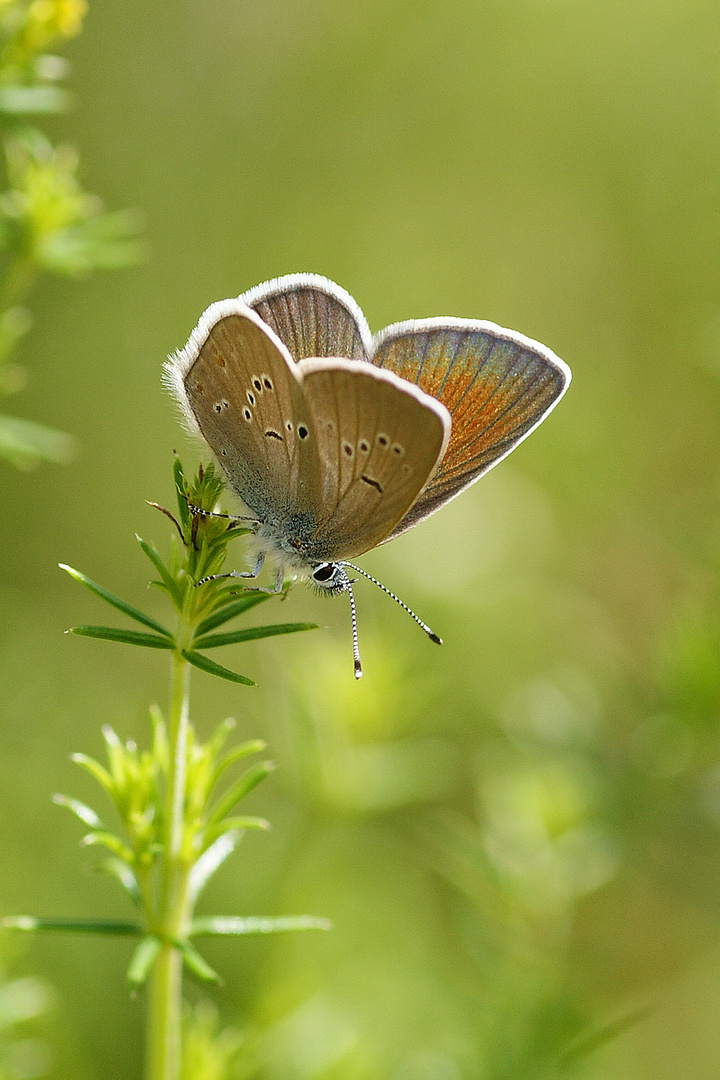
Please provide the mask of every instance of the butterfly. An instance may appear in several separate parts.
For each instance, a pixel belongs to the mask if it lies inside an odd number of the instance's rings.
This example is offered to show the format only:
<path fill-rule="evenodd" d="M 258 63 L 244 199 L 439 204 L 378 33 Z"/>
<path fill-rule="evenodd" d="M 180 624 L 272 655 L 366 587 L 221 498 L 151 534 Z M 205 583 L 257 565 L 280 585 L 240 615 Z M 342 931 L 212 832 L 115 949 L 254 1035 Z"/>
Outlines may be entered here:
<path fill-rule="evenodd" d="M 361 676 L 355 603 L 348 568 L 368 578 L 400 604 L 435 642 L 441 640 L 396 595 L 350 560 L 407 531 L 469 486 L 517 446 L 555 406 L 570 384 L 570 368 L 543 345 L 491 323 L 457 318 L 435 318 L 395 323 L 373 336 L 357 303 L 343 288 L 318 275 L 292 274 L 263 283 L 234 298 L 215 302 L 204 312 L 185 346 L 167 360 L 164 380 L 176 398 L 191 430 L 202 437 L 218 460 L 230 484 L 250 512 L 260 551 L 254 570 L 227 576 L 257 577 L 268 554 L 278 563 L 277 592 L 288 569 L 330 594 L 347 593 L 350 599 L 355 677 Z"/>

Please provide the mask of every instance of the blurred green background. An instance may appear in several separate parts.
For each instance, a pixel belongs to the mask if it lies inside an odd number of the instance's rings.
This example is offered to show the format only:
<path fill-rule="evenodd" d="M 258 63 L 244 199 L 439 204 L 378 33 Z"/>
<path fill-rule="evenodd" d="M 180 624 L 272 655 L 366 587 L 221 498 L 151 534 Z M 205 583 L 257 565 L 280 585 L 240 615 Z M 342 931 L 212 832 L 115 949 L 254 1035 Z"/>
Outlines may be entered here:
<path fill-rule="evenodd" d="M 540 1078 L 715 1080 L 720 1072 L 720 603 L 718 598 L 720 361 L 719 183 L 720 7 L 698 0 L 611 3 L 546 0 L 192 0 L 92 4 L 82 34 L 66 47 L 77 106 L 45 129 L 80 149 L 82 182 L 112 209 L 134 207 L 142 214 L 149 254 L 144 264 L 75 282 L 43 277 L 31 303 L 36 324 L 20 350 L 31 382 L 10 404 L 16 413 L 74 434 L 81 449 L 74 462 L 0 474 L 4 535 L 0 588 L 0 851 L 3 912 L 128 917 L 127 902 L 78 847 L 79 824 L 47 798 L 58 789 L 98 803 L 91 782 L 67 761 L 72 750 L 101 754 L 100 724 L 145 742 L 148 704 L 167 700 L 164 656 L 62 635 L 72 623 L 104 621 L 102 605 L 56 569 L 65 560 L 132 602 L 163 615 L 133 532 L 166 549 L 172 529 L 144 500 L 171 505 L 173 448 L 190 470 L 202 455 L 186 438 L 159 380 L 163 356 L 183 343 L 206 305 L 276 275 L 304 270 L 332 277 L 355 296 L 374 330 L 396 320 L 444 314 L 489 319 L 545 342 L 572 366 L 575 382 L 557 411 L 512 457 L 431 520 L 362 561 L 445 638 L 436 650 L 398 608 L 366 582 L 356 586 L 365 679 L 352 680 L 348 608 L 297 586 L 284 605 L 259 608 L 258 621 L 318 620 L 322 630 L 230 650 L 218 658 L 260 682 L 248 690 L 194 673 L 194 720 L 201 734 L 232 713 L 243 737 L 264 736 L 281 768 L 253 794 L 251 809 L 274 822 L 271 836 L 250 835 L 210 888 L 201 910 L 238 914 L 314 913 L 334 920 L 332 934 L 212 943 L 205 952 L 227 981 L 214 995 L 222 1021 L 248 1033 L 236 1075 L 276 1080 L 500 1080 Z M 47 937 L 4 944 L 15 974 L 38 974 L 55 988 L 56 1004 L 43 1029 L 59 1078 L 122 1080 L 141 1075 L 143 999 L 130 1000 L 123 979 L 131 942 Z"/>

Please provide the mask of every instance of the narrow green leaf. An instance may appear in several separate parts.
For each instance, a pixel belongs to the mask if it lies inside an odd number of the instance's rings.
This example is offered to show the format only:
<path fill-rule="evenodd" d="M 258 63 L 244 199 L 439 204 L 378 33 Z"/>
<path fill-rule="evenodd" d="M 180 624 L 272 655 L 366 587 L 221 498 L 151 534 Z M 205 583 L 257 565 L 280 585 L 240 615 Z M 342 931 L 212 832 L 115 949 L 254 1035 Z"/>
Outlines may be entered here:
<path fill-rule="evenodd" d="M 180 520 L 184 528 L 187 529 L 190 523 L 190 513 L 188 509 L 186 493 L 186 483 L 183 470 L 182 465 L 178 457 L 174 457 L 173 470 Z"/>
<path fill-rule="evenodd" d="M 221 978 L 194 947 L 189 941 L 185 941 L 176 943 L 189 970 L 202 980 L 207 982 L 222 983 Z"/>
<path fill-rule="evenodd" d="M 237 831 L 241 833 L 247 830 L 256 830 L 269 831 L 271 827 L 270 823 L 265 819 L 249 816 L 236 816 L 223 819 L 217 826 L 207 829 L 205 835 L 205 842 L 209 844 L 213 843 L 217 838 L 222 836 L 226 831 Z"/>
<path fill-rule="evenodd" d="M 183 650 L 184 657 L 192 664 L 199 669 L 232 682 L 250 686 L 256 686 L 255 682 L 247 677 L 234 672 L 218 664 L 199 653 L 192 650 Z"/>
<path fill-rule="evenodd" d="M 257 764 L 246 771 L 217 801 L 207 819 L 207 827 L 211 829 L 220 822 L 236 803 L 246 796 L 253 788 L 275 769 L 275 764 L 271 761 L 266 761 Z"/>
<path fill-rule="evenodd" d="M 29 916 L 9 916 L 0 920 L 0 927 L 8 929 L 16 929 L 30 931 L 54 931 L 76 933 L 87 933 L 118 936 L 131 936 L 141 934 L 143 930 L 141 924 L 128 922 L 82 919 L 45 918 Z"/>
<path fill-rule="evenodd" d="M 81 625 L 70 628 L 68 632 L 80 636 L 107 640 L 139 646 L 159 649 L 172 650 L 176 647 L 172 639 L 142 632 L 101 626 Z"/>
<path fill-rule="evenodd" d="M 133 987 L 137 988 L 145 982 L 150 972 L 161 946 L 159 938 L 149 935 L 144 937 L 135 949 L 126 973 L 127 980 Z"/>
<path fill-rule="evenodd" d="M 138 908 L 142 908 L 142 895 L 136 877 L 132 870 L 123 860 L 116 857 L 110 857 L 100 864 L 98 868 L 116 879 L 131 898 Z"/>
<path fill-rule="evenodd" d="M 217 724 L 204 748 L 207 761 L 214 761 L 217 757 L 230 734 L 236 726 L 236 720 L 232 717 L 228 717 Z"/>
<path fill-rule="evenodd" d="M 265 917 L 249 916 L 245 917 L 235 916 L 205 916 L 194 919 L 191 924 L 190 936 L 227 936 L 289 932 L 308 930 L 332 930 L 332 923 L 328 919 L 310 916 Z"/>
<path fill-rule="evenodd" d="M 110 771 L 113 778 L 115 791 L 125 793 L 128 777 L 128 754 L 115 730 L 108 724 L 103 724 L 101 729 L 102 735 L 105 741 Z"/>
<path fill-rule="evenodd" d="M 565 1066 L 574 1065 L 600 1048 L 606 1043 L 615 1039 L 644 1019 L 649 1010 L 641 1007 L 605 1025 L 587 1031 L 564 1052 L 559 1057 L 560 1063 Z"/>
<path fill-rule="evenodd" d="M 177 582 L 164 563 L 159 553 L 156 549 L 137 534 L 135 534 L 142 551 L 146 555 L 160 575 L 163 584 L 167 591 L 178 606 L 182 603 L 182 599 Z"/>
<path fill-rule="evenodd" d="M 129 604 L 115 596 L 80 572 L 64 563 L 57 564 L 77 581 L 82 584 L 92 592 L 112 606 L 159 634 L 172 640 L 173 635 L 161 624 Z"/>
<path fill-rule="evenodd" d="M 105 826 L 94 810 L 83 803 L 73 798 L 59 794 L 54 794 L 51 799 L 55 804 L 66 808 L 72 813 L 84 824 L 93 829 L 104 830 Z"/>
<path fill-rule="evenodd" d="M 317 624 L 305 623 L 287 623 L 247 628 L 220 634 L 212 634 L 194 638 L 193 647 L 200 649 L 205 649 L 254 640 L 285 634 L 293 633 L 318 628 Z"/>
<path fill-rule="evenodd" d="M 198 638 L 233 618 L 270 599 L 273 594 L 250 592 L 235 600 L 230 599 L 199 623 L 196 632 Z"/>
<path fill-rule="evenodd" d="M 218 837 L 199 857 L 190 870 L 188 891 L 193 903 L 212 875 L 225 861 L 235 848 L 241 837 L 240 832 L 230 830 Z"/>
<path fill-rule="evenodd" d="M 94 759 L 82 753 L 73 753 L 70 759 L 91 774 L 112 798 L 115 792 L 115 783 L 113 778 L 109 772 L 98 762 Z"/>
<path fill-rule="evenodd" d="M 249 740 L 235 747 L 226 753 L 217 763 L 214 769 L 208 786 L 208 790 L 212 789 L 222 774 L 235 762 L 253 754 L 262 752 L 266 747 L 266 743 L 261 740 Z"/>
<path fill-rule="evenodd" d="M 131 864 L 134 858 L 133 853 L 116 835 L 108 831 L 98 831 L 87 834 L 81 841 L 81 846 L 102 846 L 106 848 L 119 858 L 129 864 Z"/>

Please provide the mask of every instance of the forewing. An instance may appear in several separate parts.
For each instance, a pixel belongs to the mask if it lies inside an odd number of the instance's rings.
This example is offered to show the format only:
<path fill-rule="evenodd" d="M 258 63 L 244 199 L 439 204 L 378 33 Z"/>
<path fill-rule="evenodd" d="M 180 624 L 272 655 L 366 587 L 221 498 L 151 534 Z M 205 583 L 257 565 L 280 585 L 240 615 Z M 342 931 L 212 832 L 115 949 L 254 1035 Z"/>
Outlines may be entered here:
<path fill-rule="evenodd" d="M 311 420 L 311 431 L 316 440 L 321 478 L 318 523 L 303 552 L 307 558 L 333 560 L 356 557 L 385 540 L 414 503 L 444 453 L 450 429 L 450 418 L 442 404 L 388 372 L 342 359 L 308 360 L 299 363 Z"/>
<path fill-rule="evenodd" d="M 367 360 L 371 341 L 366 321 L 359 307 L 349 294 L 334 283 L 318 275 L 296 274 L 275 279 L 258 286 L 241 295 L 240 300 L 254 309 L 283 342 L 296 361 L 310 357 L 343 357 L 355 360 Z"/>
<path fill-rule="evenodd" d="M 559 400 L 570 381 L 569 368 L 550 351 L 538 343 L 489 323 L 478 323 L 462 320 L 426 320 L 389 327 L 379 335 L 373 361 L 381 370 L 390 370 L 445 404 L 452 418 L 452 432 L 446 452 L 430 482 L 391 535 L 398 535 L 439 508 L 495 465 L 532 431 Z"/>
<path fill-rule="evenodd" d="M 283 345 L 253 311 L 236 300 L 216 303 L 204 314 L 184 350 L 171 361 L 169 375 L 176 394 L 223 467 L 233 488 L 260 520 L 278 523 L 314 504 L 315 497 L 306 480 L 317 472 L 308 426 L 308 419 L 297 369 Z"/>

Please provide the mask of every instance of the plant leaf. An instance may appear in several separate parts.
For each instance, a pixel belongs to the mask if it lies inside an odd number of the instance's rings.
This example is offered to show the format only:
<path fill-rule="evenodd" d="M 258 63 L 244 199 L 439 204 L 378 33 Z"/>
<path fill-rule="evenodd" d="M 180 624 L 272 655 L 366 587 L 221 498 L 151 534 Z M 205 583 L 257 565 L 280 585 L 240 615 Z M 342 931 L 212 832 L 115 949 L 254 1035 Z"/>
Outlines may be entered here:
<path fill-rule="evenodd" d="M 220 634 L 211 634 L 193 639 L 193 647 L 200 649 L 206 649 L 253 640 L 319 628 L 317 624 L 305 623 L 287 623 L 247 628 Z"/>
<path fill-rule="evenodd" d="M 639 1008 L 614 1021 L 587 1031 L 564 1052 L 559 1056 L 559 1062 L 565 1066 L 573 1065 L 597 1050 L 606 1043 L 616 1038 L 641 1021 L 648 1013 L 648 1008 Z"/>
<path fill-rule="evenodd" d="M 217 763 L 212 773 L 208 786 L 208 790 L 212 789 L 220 777 L 231 765 L 245 757 L 253 754 L 262 752 L 266 747 L 266 743 L 262 740 L 250 740 L 238 745 L 226 753 Z"/>
<path fill-rule="evenodd" d="M 139 646 L 160 649 L 173 650 L 176 646 L 172 639 L 142 632 L 101 626 L 81 625 L 69 628 L 68 632 L 78 636 L 109 640 Z"/>
<path fill-rule="evenodd" d="M 179 588 L 175 579 L 165 565 L 159 553 L 156 549 L 137 534 L 135 534 L 141 549 L 151 562 L 161 577 L 162 583 L 167 591 L 178 606 L 181 604 L 182 600 Z"/>
<path fill-rule="evenodd" d="M 220 977 L 188 940 L 175 943 L 182 955 L 184 961 L 188 968 L 198 977 L 203 981 L 221 984 L 222 981 Z"/>
<path fill-rule="evenodd" d="M 122 859 L 112 856 L 99 865 L 99 869 L 109 874 L 116 879 L 131 898 L 138 908 L 142 908 L 142 895 L 135 875 L 131 868 Z"/>
<path fill-rule="evenodd" d="M 199 624 L 196 630 L 196 636 L 201 637 L 209 631 L 223 624 L 233 618 L 270 599 L 273 594 L 254 592 L 247 594 L 236 600 L 229 599 L 203 620 Z"/>
<path fill-rule="evenodd" d="M 183 650 L 184 657 L 193 665 L 201 670 L 232 682 L 238 683 L 249 686 L 256 686 L 255 682 L 247 677 L 234 672 L 218 664 L 194 650 Z"/>
<path fill-rule="evenodd" d="M 57 564 L 76 580 L 109 604 L 162 636 L 166 637 L 172 641 L 173 637 L 170 631 L 158 622 L 114 595 L 90 579 L 85 575 L 66 564 Z"/>
<path fill-rule="evenodd" d="M 191 924 L 190 935 L 195 936 L 213 935 L 218 936 L 229 936 L 255 934 L 263 934 L 317 929 L 324 930 L 332 930 L 332 923 L 328 919 L 311 916 L 262 917 L 256 916 L 202 916 L 193 920 Z"/>
<path fill-rule="evenodd" d="M 212 875 L 224 862 L 233 851 L 241 838 L 241 832 L 230 830 L 219 837 L 201 854 L 192 867 L 189 874 L 189 894 L 193 900 L 197 898 L 203 888 Z"/>
<path fill-rule="evenodd" d="M 109 772 L 98 762 L 94 759 L 83 753 L 72 753 L 71 760 L 90 773 L 112 798 L 115 791 L 115 783 L 113 778 Z"/>
<path fill-rule="evenodd" d="M 147 978 L 161 946 L 160 940 L 155 936 L 146 935 L 140 942 L 134 952 L 127 970 L 126 976 L 130 984 L 136 988 L 143 984 Z"/>
<path fill-rule="evenodd" d="M 229 830 L 236 831 L 240 834 L 248 830 L 256 830 L 269 831 L 271 827 L 269 821 L 258 817 L 248 816 L 236 816 L 229 818 L 225 818 L 216 826 L 206 830 L 205 837 L 206 842 L 211 844 Z"/>
<path fill-rule="evenodd" d="M 182 466 L 180 459 L 176 456 L 173 463 L 173 472 L 180 519 L 184 528 L 189 526 L 191 516 L 187 504 L 187 497 L 185 493 L 187 486 Z"/>
<path fill-rule="evenodd" d="M 249 769 L 218 799 L 207 818 L 207 827 L 211 828 L 219 823 L 238 801 L 245 797 L 253 788 L 275 769 L 275 764 L 271 761 L 266 761 L 257 764 Z"/>
<path fill-rule="evenodd" d="M 72 813 L 84 824 L 93 829 L 104 830 L 105 826 L 94 810 L 83 803 L 73 798 L 60 794 L 54 794 L 51 799 L 55 804 L 66 808 Z"/>
<path fill-rule="evenodd" d="M 43 930 L 50 931 L 89 933 L 119 936 L 131 936 L 141 934 L 143 930 L 142 926 L 137 923 L 103 920 L 79 919 L 45 918 L 30 916 L 9 916 L 0 920 L 0 925 L 4 928 L 31 931 Z"/>
<path fill-rule="evenodd" d="M 98 831 L 87 834 L 81 841 L 82 846 L 102 846 L 108 849 L 114 855 L 129 864 L 133 862 L 133 853 L 128 847 L 124 845 L 120 838 L 108 831 Z"/>

